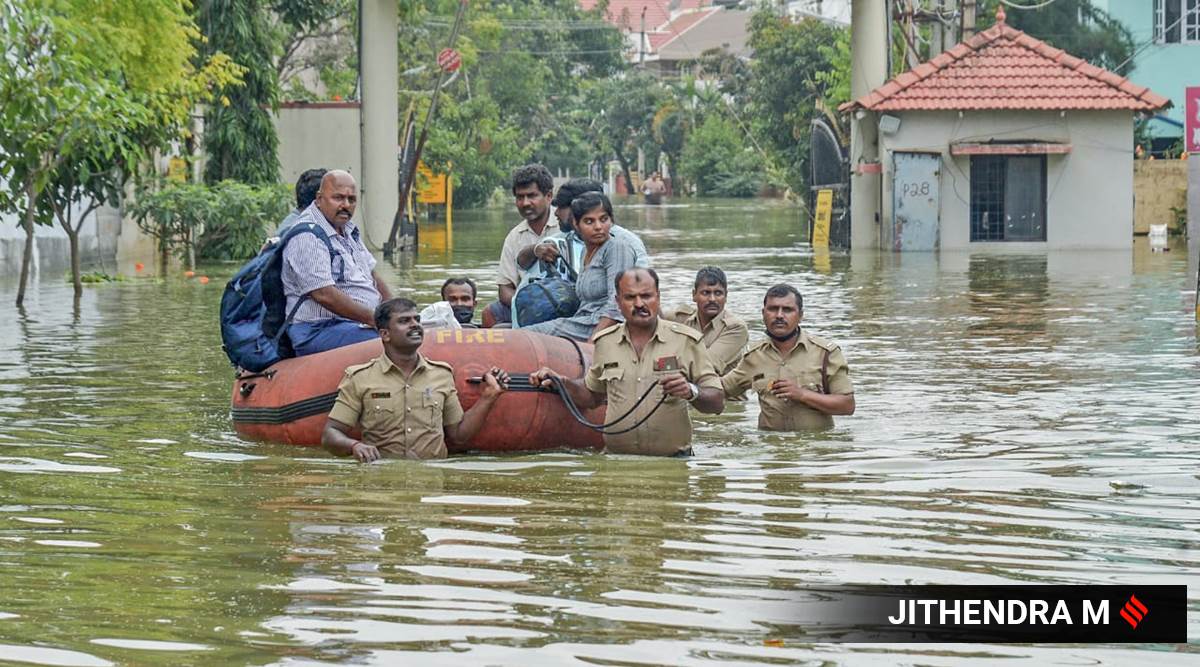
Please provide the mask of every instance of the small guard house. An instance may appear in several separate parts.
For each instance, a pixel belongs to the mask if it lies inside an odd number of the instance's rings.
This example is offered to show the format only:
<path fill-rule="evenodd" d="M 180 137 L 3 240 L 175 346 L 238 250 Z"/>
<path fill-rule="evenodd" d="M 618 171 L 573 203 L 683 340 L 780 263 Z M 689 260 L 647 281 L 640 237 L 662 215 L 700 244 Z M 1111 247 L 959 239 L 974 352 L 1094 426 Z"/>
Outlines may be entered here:
<path fill-rule="evenodd" d="M 1133 235 L 1133 126 L 1136 113 L 1150 114 L 1169 106 L 1171 101 L 1116 74 L 1090 64 L 1006 24 L 1002 9 L 995 25 L 840 108 L 864 123 L 877 123 L 882 178 L 879 216 L 856 216 L 855 224 L 876 226 L 875 231 L 854 229 L 853 238 L 875 238 L 879 247 L 905 251 L 985 249 L 1130 249 Z"/>

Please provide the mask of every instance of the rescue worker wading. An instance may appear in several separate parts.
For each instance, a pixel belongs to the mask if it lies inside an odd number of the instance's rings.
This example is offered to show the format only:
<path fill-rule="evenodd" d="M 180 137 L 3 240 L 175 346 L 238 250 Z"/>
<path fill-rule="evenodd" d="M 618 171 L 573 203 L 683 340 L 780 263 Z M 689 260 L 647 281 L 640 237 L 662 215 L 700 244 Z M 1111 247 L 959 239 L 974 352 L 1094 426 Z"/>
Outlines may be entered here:
<path fill-rule="evenodd" d="M 626 429 L 655 410 L 642 425 L 629 432 L 603 436 L 609 453 L 667 456 L 691 455 L 691 424 L 688 408 L 689 403 L 702 413 L 719 414 L 725 406 L 719 378 L 697 330 L 659 318 L 658 275 L 650 268 L 631 268 L 616 276 L 617 303 L 626 322 L 605 329 L 596 334 L 593 363 L 583 379 L 567 379 L 547 367 L 530 374 L 530 382 L 547 388 L 553 385 L 548 378 L 559 377 L 578 408 L 587 409 L 607 402 L 607 422 L 626 413 L 650 387 L 658 386 L 631 415 L 609 430 Z M 666 400 L 654 410 L 664 393 Z"/>

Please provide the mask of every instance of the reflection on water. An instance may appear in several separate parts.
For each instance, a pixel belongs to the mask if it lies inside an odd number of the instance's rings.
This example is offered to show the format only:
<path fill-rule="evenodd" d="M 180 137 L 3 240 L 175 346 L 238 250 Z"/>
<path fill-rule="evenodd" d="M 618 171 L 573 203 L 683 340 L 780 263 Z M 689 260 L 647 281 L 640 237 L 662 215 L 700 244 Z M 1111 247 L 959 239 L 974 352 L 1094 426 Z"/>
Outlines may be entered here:
<path fill-rule="evenodd" d="M 846 583 L 1184 583 L 1197 568 L 1199 401 L 1195 388 L 1197 345 L 1183 274 L 1186 253 L 1151 254 L 1139 243 L 1132 253 L 953 254 L 815 254 L 804 245 L 797 211 L 764 203 L 713 202 L 683 207 L 618 209 L 618 220 L 642 231 L 662 276 L 664 303 L 687 300 L 696 267 L 720 264 L 731 278 L 730 306 L 760 330 L 757 313 L 767 286 L 792 281 L 805 292 L 805 325 L 842 343 L 853 371 L 860 411 L 818 435 L 760 434 L 753 400 L 696 420 L 697 456 L 689 461 L 566 453 L 359 465 L 307 451 L 240 442 L 227 421 L 231 372 L 221 355 L 214 318 L 221 282 L 235 267 L 211 267 L 208 287 L 178 278 L 89 287 L 76 317 L 67 284 L 45 277 L 27 311 L 0 322 L 0 503 L 0 657 L 32 664 L 580 664 L 773 664 L 798 662 L 959 664 L 970 659 L 1124 663 L 1146 659 L 1134 648 L 806 646 L 788 642 L 787 628 L 806 585 Z M 513 215 L 499 211 L 457 215 L 454 230 L 425 229 L 422 254 L 388 269 L 395 291 L 427 304 L 449 273 L 473 276 L 491 296 L 497 250 Z M 1153 655 L 1156 662 L 1184 664 L 1186 646 Z M 4 285 L 0 302 L 11 303 L 13 287 Z"/>

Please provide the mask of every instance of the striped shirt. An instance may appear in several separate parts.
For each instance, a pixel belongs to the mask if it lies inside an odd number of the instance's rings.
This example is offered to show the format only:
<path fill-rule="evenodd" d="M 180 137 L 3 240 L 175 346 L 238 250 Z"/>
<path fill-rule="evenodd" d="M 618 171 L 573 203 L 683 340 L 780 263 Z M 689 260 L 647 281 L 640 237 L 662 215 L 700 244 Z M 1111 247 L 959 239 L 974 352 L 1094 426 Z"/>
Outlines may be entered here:
<path fill-rule="evenodd" d="M 312 234 L 302 234 L 291 239 L 283 250 L 282 281 L 289 314 L 300 297 L 322 287 L 335 286 L 352 299 L 370 309 L 374 309 L 381 300 L 372 272 L 377 262 L 358 237 L 357 229 L 352 221 L 344 226 L 344 234 L 338 234 L 333 226 L 327 221 L 314 202 L 300 214 L 294 225 L 315 224 L 327 234 L 338 257 L 331 259 L 325 243 Z M 296 313 L 293 322 L 314 322 L 340 317 L 309 298 L 302 304 Z M 335 281 L 336 269 L 342 267 L 341 279 Z"/>

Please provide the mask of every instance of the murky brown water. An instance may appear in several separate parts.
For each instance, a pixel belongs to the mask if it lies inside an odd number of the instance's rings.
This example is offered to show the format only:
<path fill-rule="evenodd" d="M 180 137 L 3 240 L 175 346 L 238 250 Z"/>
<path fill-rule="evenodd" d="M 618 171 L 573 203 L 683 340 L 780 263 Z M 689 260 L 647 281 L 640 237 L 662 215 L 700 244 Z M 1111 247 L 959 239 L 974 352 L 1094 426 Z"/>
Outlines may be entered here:
<path fill-rule="evenodd" d="M 362 466 L 312 452 L 240 442 L 227 418 L 231 372 L 220 352 L 214 312 L 228 267 L 212 268 L 209 286 L 177 278 L 89 287 L 76 319 L 66 283 L 46 275 L 23 316 L 12 309 L 13 285 L 0 286 L 0 660 L 56 665 L 153 664 L 643 664 L 920 663 L 1196 664 L 1197 646 L 1159 647 L 1155 654 L 1123 647 L 801 645 L 786 637 L 790 601 L 805 585 L 849 583 L 1194 583 L 1200 560 L 1200 403 L 1196 327 L 1185 297 L 1184 251 L 1101 253 L 816 256 L 805 246 L 797 211 L 772 205 L 711 202 L 688 207 L 619 210 L 622 221 L 642 231 L 663 275 L 664 302 L 686 299 L 695 267 L 723 265 L 732 282 L 731 308 L 753 322 L 765 287 L 784 279 L 806 293 L 806 325 L 841 342 L 853 368 L 859 412 L 825 435 L 761 435 L 753 402 L 698 420 L 696 458 L 687 461 L 560 453 Z M 428 303 L 449 270 L 488 281 L 510 213 L 459 214 L 450 250 L 444 234 L 426 233 L 423 255 L 395 270 L 393 282 Z M 1193 589 L 1191 637 L 1200 629 L 1200 605 Z"/>

